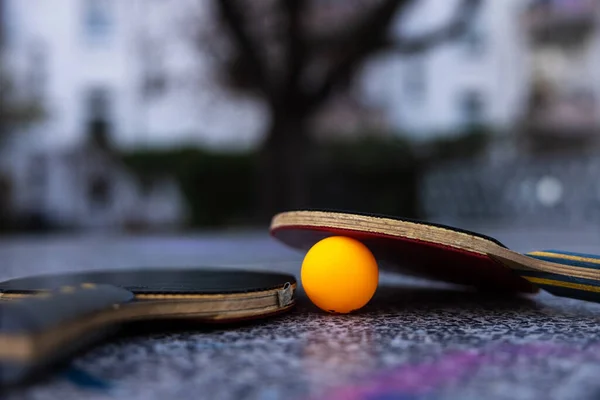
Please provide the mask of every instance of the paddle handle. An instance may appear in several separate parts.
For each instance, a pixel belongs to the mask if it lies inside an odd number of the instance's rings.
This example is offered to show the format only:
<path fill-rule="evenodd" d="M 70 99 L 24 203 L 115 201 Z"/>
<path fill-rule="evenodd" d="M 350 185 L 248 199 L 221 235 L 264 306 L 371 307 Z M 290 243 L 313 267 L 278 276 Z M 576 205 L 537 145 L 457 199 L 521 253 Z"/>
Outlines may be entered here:
<path fill-rule="evenodd" d="M 542 251 L 534 251 L 525 254 L 528 256 L 542 260 L 568 265 L 594 269 L 600 269 L 600 255 L 561 251 L 555 250 L 544 250 Z"/>
<path fill-rule="evenodd" d="M 531 270 L 516 271 L 522 276 L 550 293 L 558 296 L 590 301 L 600 302 L 600 279 L 586 279 L 570 275 L 566 269 L 564 273 L 553 273 Z M 600 256 L 596 255 L 552 250 L 545 250 L 526 253 L 526 255 L 533 258 L 566 266 L 579 268 L 593 272 L 600 271 Z"/>
<path fill-rule="evenodd" d="M 13 385 L 29 378 L 95 341 L 100 339 L 110 332 L 110 326 L 103 325 L 99 327 L 97 323 L 90 323 L 93 316 L 133 300 L 134 296 L 132 292 L 115 286 L 107 285 L 84 284 L 77 286 L 67 286 L 51 291 L 14 299 L 0 299 L 0 326 L 0 386 Z"/>

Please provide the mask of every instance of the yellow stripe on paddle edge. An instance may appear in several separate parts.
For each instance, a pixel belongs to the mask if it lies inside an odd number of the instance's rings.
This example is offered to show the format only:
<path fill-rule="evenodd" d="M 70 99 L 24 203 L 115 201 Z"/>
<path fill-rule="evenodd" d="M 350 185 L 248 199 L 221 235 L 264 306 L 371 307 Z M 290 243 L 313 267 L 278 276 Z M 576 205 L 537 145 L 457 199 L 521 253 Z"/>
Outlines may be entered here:
<path fill-rule="evenodd" d="M 570 260 L 575 261 L 586 262 L 596 264 L 600 264 L 600 259 L 590 258 L 565 254 L 537 251 L 536 252 L 532 252 L 525 254 L 528 255 L 553 258 Z"/>
<path fill-rule="evenodd" d="M 591 292 L 600 293 L 600 287 L 596 286 L 580 284 L 571 282 L 566 282 L 553 280 L 534 277 L 522 276 L 529 281 L 536 284 L 554 286 L 572 289 L 587 291 Z"/>

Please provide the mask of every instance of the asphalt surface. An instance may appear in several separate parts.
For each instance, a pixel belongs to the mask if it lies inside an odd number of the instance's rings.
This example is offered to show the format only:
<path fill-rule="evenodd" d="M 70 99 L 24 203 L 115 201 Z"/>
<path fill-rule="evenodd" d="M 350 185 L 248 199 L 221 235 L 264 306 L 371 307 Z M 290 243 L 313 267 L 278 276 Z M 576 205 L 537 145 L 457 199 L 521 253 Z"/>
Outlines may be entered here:
<path fill-rule="evenodd" d="M 66 370 L 55 371 L 48 379 L 5 395 L 6 399 L 93 399 L 116 398 L 139 399 L 444 399 L 600 399 L 600 304 L 554 297 L 544 293 L 531 298 L 496 297 L 382 272 L 377 295 L 367 307 L 353 315 L 328 315 L 319 310 L 300 292 L 299 306 L 291 313 L 269 320 L 227 328 L 179 327 L 143 327 L 95 346 L 77 357 Z M 185 236 L 127 236 L 101 235 L 4 238 L 0 243 L 0 279 L 68 270 L 213 266 L 288 271 L 299 277 L 302 254 L 284 247 L 260 232 L 205 233 Z M 519 252 L 550 248 L 600 254 L 600 230 L 484 226 L 465 226 L 495 237 Z"/>

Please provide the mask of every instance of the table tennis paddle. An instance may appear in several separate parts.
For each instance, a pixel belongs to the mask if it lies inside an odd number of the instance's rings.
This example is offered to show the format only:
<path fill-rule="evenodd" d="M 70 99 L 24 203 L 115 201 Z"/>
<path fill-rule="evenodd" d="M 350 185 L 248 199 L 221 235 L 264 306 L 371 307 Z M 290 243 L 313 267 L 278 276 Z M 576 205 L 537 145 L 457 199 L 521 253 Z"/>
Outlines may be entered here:
<path fill-rule="evenodd" d="M 200 323 L 233 322 L 270 316 L 287 311 L 295 305 L 296 280 L 294 276 L 287 274 L 216 269 L 182 270 L 169 269 L 153 270 L 98 271 L 27 277 L 15 279 L 0 283 L 0 301 L 0 317 L 0 383 L 7 386 L 21 383 L 36 375 L 52 364 L 66 358 L 126 323 L 143 320 L 166 324 L 173 320 L 187 319 Z"/>
<path fill-rule="evenodd" d="M 555 295 L 593 301 L 600 301 L 600 256 L 572 253 L 550 250 L 523 254 L 512 251 L 496 239 L 477 233 L 448 226 L 386 216 L 318 210 L 283 212 L 273 217 L 270 228 L 271 236 L 292 247 L 307 250 L 321 239 L 335 235 L 352 237 L 364 243 L 383 264 L 381 268 L 389 268 L 409 275 L 489 290 L 519 293 L 536 293 L 541 288 Z"/>

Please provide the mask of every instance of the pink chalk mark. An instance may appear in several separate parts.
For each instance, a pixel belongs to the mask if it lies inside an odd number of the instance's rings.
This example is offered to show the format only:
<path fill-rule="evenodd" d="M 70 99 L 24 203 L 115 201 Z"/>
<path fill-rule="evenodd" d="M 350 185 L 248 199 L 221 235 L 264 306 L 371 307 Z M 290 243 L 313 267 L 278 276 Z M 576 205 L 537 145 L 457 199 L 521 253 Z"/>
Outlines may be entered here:
<path fill-rule="evenodd" d="M 578 352 L 578 350 L 566 347 L 549 344 L 537 344 L 533 345 L 503 345 L 491 351 L 483 350 L 484 352 L 471 350 L 451 353 L 436 361 L 418 364 L 406 365 L 379 374 L 360 383 L 340 388 L 328 394 L 323 398 L 334 400 L 363 400 L 372 396 L 388 393 L 395 393 L 407 395 L 418 395 L 428 393 L 437 389 L 442 386 L 458 382 L 465 377 L 485 365 L 509 365 L 515 357 L 524 357 L 528 358 L 554 356 L 564 357 Z M 585 352 L 590 352 L 589 347 Z"/>

